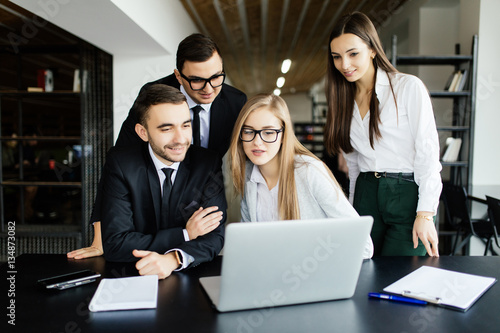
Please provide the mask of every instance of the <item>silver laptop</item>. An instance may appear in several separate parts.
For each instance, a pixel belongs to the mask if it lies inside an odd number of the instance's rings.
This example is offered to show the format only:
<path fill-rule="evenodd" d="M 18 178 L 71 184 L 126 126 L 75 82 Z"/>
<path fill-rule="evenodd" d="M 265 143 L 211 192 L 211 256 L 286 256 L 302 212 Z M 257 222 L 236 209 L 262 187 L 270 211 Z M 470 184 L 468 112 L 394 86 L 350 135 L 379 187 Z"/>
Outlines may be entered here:
<path fill-rule="evenodd" d="M 221 276 L 207 277 L 200 278 L 200 282 L 216 308 L 221 312 L 257 308 L 349 298 L 354 294 L 361 267 L 365 245 L 373 223 L 372 217 L 366 216 L 357 218 L 305 220 L 247 223 L 233 223 L 226 226 L 224 252 L 221 271 Z"/>

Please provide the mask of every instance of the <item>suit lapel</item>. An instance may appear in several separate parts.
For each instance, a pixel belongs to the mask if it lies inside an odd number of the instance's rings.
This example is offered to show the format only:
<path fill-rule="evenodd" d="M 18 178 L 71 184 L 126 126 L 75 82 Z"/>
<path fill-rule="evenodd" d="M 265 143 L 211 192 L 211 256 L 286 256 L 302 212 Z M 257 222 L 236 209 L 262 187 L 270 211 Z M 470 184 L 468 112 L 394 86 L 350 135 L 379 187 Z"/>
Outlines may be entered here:
<path fill-rule="evenodd" d="M 155 213 L 157 230 L 160 228 L 161 216 L 161 195 L 160 184 L 157 172 L 148 150 L 148 146 L 146 143 L 145 147 L 144 152 L 148 167 L 147 168 L 147 176 Z"/>
<path fill-rule="evenodd" d="M 210 114 L 210 126 L 209 141 L 208 148 L 214 150 L 219 151 L 220 136 L 221 132 L 217 129 L 224 128 L 225 124 L 226 117 L 225 113 L 226 111 L 225 100 L 223 97 L 223 93 L 222 90 L 212 104 Z"/>

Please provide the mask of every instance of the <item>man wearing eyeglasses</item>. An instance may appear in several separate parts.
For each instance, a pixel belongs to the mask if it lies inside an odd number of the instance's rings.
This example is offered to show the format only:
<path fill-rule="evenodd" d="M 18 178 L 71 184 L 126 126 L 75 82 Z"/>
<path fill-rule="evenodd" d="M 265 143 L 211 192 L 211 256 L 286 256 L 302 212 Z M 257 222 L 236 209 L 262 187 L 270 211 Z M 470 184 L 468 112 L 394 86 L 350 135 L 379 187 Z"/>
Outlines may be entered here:
<path fill-rule="evenodd" d="M 189 107 L 192 121 L 193 137 L 192 144 L 210 149 L 218 153 L 221 159 L 228 149 L 231 135 L 235 122 L 241 109 L 246 102 L 247 98 L 243 92 L 225 83 L 225 76 L 220 49 L 211 38 L 197 33 L 186 37 L 178 46 L 176 57 L 176 68 L 173 74 L 155 81 L 144 84 L 139 94 L 147 87 L 154 84 L 163 84 L 177 88 L 185 95 Z M 102 189 L 98 188 L 95 203 L 90 222 L 94 222 L 94 240 L 91 246 L 67 253 L 69 258 L 80 259 L 103 255 L 100 226 L 101 214 L 101 201 Z M 132 108 L 127 118 L 123 123 L 115 146 L 129 146 L 143 142 L 135 131 L 135 126 L 139 119 Z"/>
<path fill-rule="evenodd" d="M 179 44 L 176 56 L 176 68 L 173 74 L 153 82 L 147 83 L 141 90 L 152 84 L 165 84 L 177 88 L 186 96 L 190 110 L 193 123 L 193 144 L 201 146 L 218 152 L 222 159 L 229 146 L 231 133 L 240 110 L 247 100 L 246 95 L 237 89 L 225 83 L 225 76 L 221 54 L 219 48 L 211 38 L 200 34 L 192 34 L 186 38 Z M 132 144 L 140 140 L 134 131 L 134 127 L 137 120 L 135 116 L 131 111 L 121 128 L 116 146 Z"/>

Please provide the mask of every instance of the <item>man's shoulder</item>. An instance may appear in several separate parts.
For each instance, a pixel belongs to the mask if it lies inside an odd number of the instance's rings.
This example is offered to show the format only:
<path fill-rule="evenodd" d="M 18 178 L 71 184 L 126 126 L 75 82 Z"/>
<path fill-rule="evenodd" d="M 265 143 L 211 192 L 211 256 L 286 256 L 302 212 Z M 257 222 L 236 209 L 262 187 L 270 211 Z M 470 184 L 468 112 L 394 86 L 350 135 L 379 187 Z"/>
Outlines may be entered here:
<path fill-rule="evenodd" d="M 188 151 L 185 161 L 190 164 L 198 166 L 205 166 L 212 165 L 215 163 L 220 163 L 221 159 L 220 154 L 216 151 L 201 147 L 197 146 L 191 145 Z"/>
<path fill-rule="evenodd" d="M 244 93 L 240 90 L 228 84 L 223 84 L 223 88 L 221 91 L 221 93 L 231 95 L 235 95 L 239 96 L 244 97 L 246 98 L 246 94 Z"/>
<path fill-rule="evenodd" d="M 246 103 L 247 99 L 247 97 L 245 93 L 234 87 L 227 84 L 224 84 L 222 89 L 218 97 L 218 99 L 222 100 L 226 100 L 229 104 L 233 104 L 237 106 L 238 112 L 238 114 L 242 106 Z M 214 102 L 218 101 L 216 99 Z"/>
<path fill-rule="evenodd" d="M 114 159 L 119 161 L 124 160 L 128 162 L 136 163 L 142 160 L 140 157 L 144 156 L 144 153 L 147 149 L 147 144 L 143 142 L 124 146 L 115 146 L 111 147 L 107 154 L 107 159 Z"/>
<path fill-rule="evenodd" d="M 180 88 L 180 85 L 174 73 L 171 74 L 165 77 L 147 83 L 142 87 L 144 88 L 151 85 L 156 84 L 163 84 L 174 87 L 178 89 Z"/>

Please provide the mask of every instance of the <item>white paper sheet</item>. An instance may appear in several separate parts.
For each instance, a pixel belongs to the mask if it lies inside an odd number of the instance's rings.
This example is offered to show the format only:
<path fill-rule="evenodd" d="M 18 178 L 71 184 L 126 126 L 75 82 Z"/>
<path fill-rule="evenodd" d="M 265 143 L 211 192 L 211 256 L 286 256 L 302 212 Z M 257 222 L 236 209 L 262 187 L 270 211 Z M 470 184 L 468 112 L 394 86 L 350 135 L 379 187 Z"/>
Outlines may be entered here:
<path fill-rule="evenodd" d="M 157 304 L 158 286 L 158 275 L 145 275 L 147 276 L 107 279 L 102 279 L 89 305 L 89 310 L 93 312 L 103 311 L 120 310 L 141 309 L 156 308 Z"/>
<path fill-rule="evenodd" d="M 440 304 L 449 307 L 463 311 L 465 311 L 496 282 L 495 278 L 462 273 L 428 266 L 423 266 L 385 288 L 384 291 L 409 297 L 424 299 L 431 299 L 439 298 Z"/>

